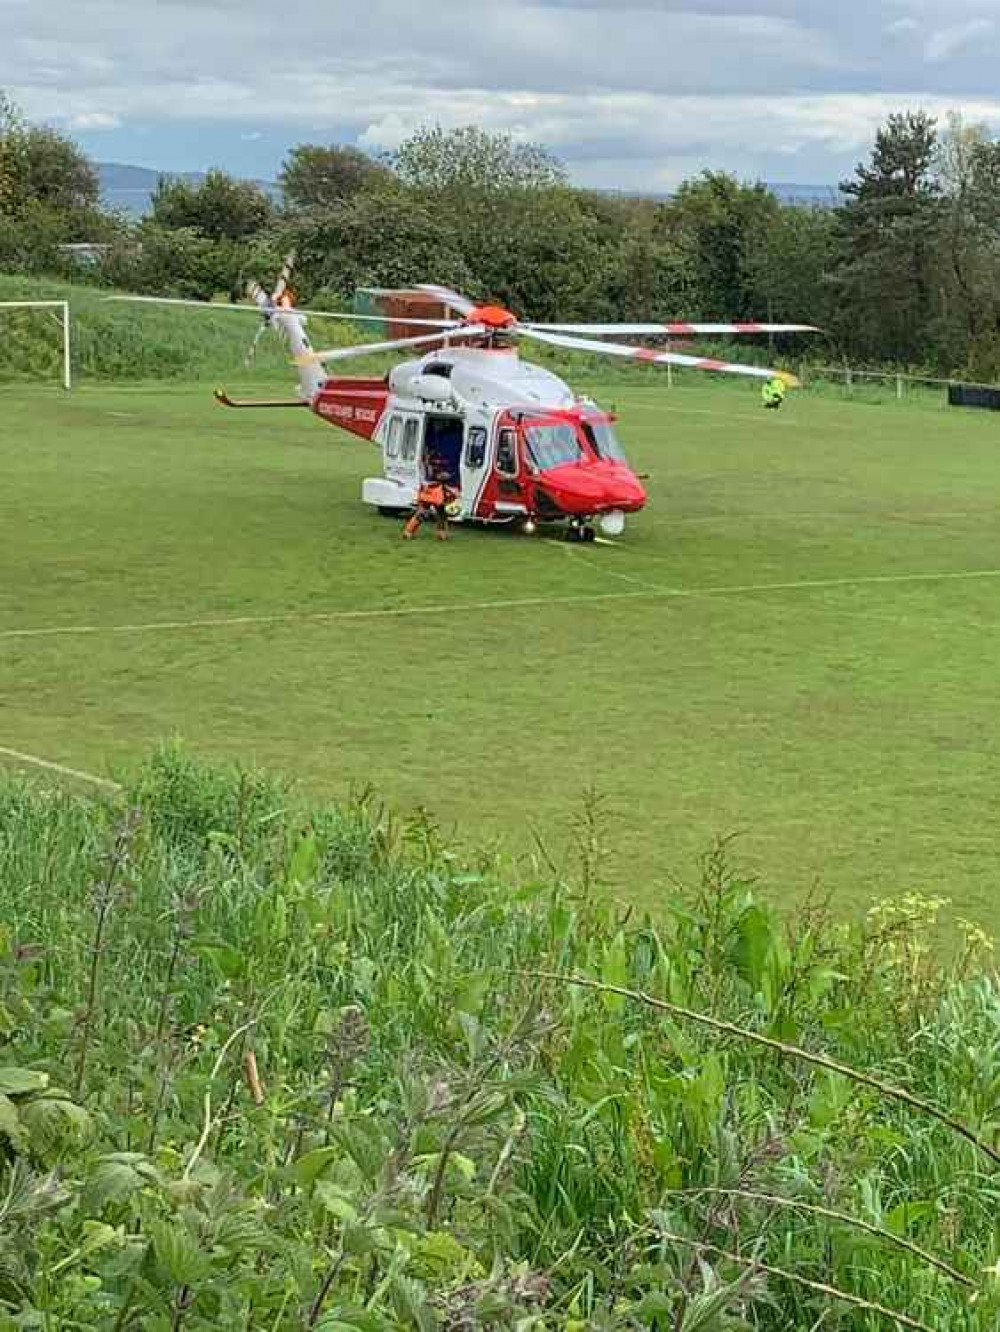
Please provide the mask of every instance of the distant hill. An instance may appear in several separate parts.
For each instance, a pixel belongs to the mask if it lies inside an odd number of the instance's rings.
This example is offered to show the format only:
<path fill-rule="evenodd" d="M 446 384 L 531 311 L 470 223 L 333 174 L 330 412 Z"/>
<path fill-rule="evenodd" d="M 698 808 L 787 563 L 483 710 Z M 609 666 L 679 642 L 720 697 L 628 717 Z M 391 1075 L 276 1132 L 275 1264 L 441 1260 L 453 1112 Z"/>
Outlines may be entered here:
<path fill-rule="evenodd" d="M 204 172 L 163 172 L 153 169 L 118 163 L 97 163 L 103 200 L 110 207 L 120 209 L 133 216 L 141 216 L 149 210 L 151 196 L 161 175 L 173 175 L 194 184 L 204 179 Z M 784 183 L 768 183 L 768 187 L 782 202 L 797 206 L 831 208 L 838 206 L 840 199 L 838 187 L 831 185 Z M 606 189 L 598 193 L 667 200 L 672 196 L 667 193 Z M 280 189 L 274 182 L 255 180 L 256 184 L 277 200 L 280 196 Z"/>
<path fill-rule="evenodd" d="M 837 208 L 841 201 L 839 187 L 834 185 L 800 184 L 795 183 L 763 182 L 766 188 L 772 192 L 781 202 L 792 206 L 830 208 Z M 594 191 L 602 195 L 643 199 L 666 202 L 674 196 L 668 191 L 647 191 L 628 189 L 605 188 Z"/>
<path fill-rule="evenodd" d="M 149 210 L 151 197 L 161 176 L 167 175 L 179 178 L 191 183 L 197 183 L 204 179 L 205 172 L 165 172 L 148 168 L 116 163 L 97 163 L 102 197 L 107 206 L 122 210 L 132 216 L 142 216 Z M 275 183 L 258 180 L 253 182 L 275 198 L 279 197 L 280 191 Z"/>
<path fill-rule="evenodd" d="M 793 205 L 833 208 L 838 207 L 841 202 L 839 186 L 786 183 L 768 183 L 768 187 L 782 202 Z"/>

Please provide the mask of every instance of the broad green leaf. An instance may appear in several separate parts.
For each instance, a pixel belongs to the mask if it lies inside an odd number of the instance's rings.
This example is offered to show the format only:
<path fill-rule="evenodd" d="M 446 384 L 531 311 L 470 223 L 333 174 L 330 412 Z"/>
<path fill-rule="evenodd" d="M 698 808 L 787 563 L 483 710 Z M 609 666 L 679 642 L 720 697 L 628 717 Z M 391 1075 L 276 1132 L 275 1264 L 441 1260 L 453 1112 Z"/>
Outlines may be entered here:
<path fill-rule="evenodd" d="M 210 1258 L 202 1249 L 187 1227 L 175 1220 L 150 1223 L 149 1231 L 157 1261 L 170 1280 L 177 1285 L 194 1286 L 207 1275 L 211 1267 Z"/>
<path fill-rule="evenodd" d="M 738 972 L 756 994 L 761 988 L 768 960 L 773 944 L 772 928 L 767 913 L 758 906 L 751 906 L 741 914 L 736 927 L 736 938 L 732 950 L 732 960 Z"/>
<path fill-rule="evenodd" d="M 604 984 L 624 988 L 628 987 L 629 978 L 627 949 L 624 933 L 619 932 L 607 949 L 602 965 L 601 978 Z M 602 993 L 601 997 L 604 1007 L 613 1014 L 618 1014 L 625 1010 L 626 1000 L 624 996 L 612 993 Z"/>
<path fill-rule="evenodd" d="M 103 1159 L 96 1164 L 87 1181 L 84 1195 L 85 1205 L 88 1211 L 100 1214 L 108 1204 L 122 1205 L 143 1187 L 145 1181 L 142 1174 L 133 1165 L 121 1160 Z"/>
<path fill-rule="evenodd" d="M 357 1257 L 366 1256 L 376 1251 L 380 1246 L 377 1234 L 367 1226 L 360 1224 L 345 1224 L 342 1239 L 342 1246 L 345 1252 Z"/>
<path fill-rule="evenodd" d="M 124 1239 L 123 1228 L 116 1228 L 96 1220 L 88 1219 L 83 1222 L 83 1239 L 80 1249 L 81 1256 L 88 1256 L 119 1242 Z"/>
<path fill-rule="evenodd" d="M 43 1072 L 17 1067 L 0 1067 L 0 1094 L 10 1097 L 33 1094 L 45 1090 L 49 1084 L 49 1075 Z"/>
<path fill-rule="evenodd" d="M 321 1179 L 317 1183 L 315 1189 L 315 1196 L 329 1213 L 339 1219 L 347 1226 L 354 1225 L 358 1222 L 359 1213 L 351 1199 L 329 1182 Z"/>
<path fill-rule="evenodd" d="M 316 1332 L 385 1332 L 396 1327 L 395 1323 L 374 1312 L 360 1306 L 344 1304 L 332 1307 L 316 1326 Z"/>
<path fill-rule="evenodd" d="M 33 1144 L 42 1153 L 52 1152 L 69 1143 L 80 1143 L 88 1141 L 94 1135 L 94 1125 L 90 1115 L 84 1108 L 67 1099 L 44 1097 L 27 1102 L 21 1109 L 21 1117 L 31 1136 Z"/>
<path fill-rule="evenodd" d="M 916 1224 L 935 1214 L 935 1204 L 928 1200 L 899 1203 L 885 1214 L 883 1222 L 886 1229 L 899 1236 L 906 1236 Z"/>
<path fill-rule="evenodd" d="M 342 1151 L 337 1147 L 323 1147 L 311 1151 L 296 1159 L 292 1166 L 292 1173 L 295 1180 L 301 1187 L 308 1188 L 317 1180 L 332 1163 L 342 1157 Z"/>
<path fill-rule="evenodd" d="M 290 858 L 286 877 L 289 884 L 306 885 L 315 879 L 320 864 L 320 856 L 315 834 L 311 831 L 300 838 Z"/>
<path fill-rule="evenodd" d="M 27 1134 L 19 1116 L 17 1106 L 6 1095 L 0 1094 L 0 1139 L 6 1139 L 16 1151 L 24 1151 L 28 1144 Z"/>
<path fill-rule="evenodd" d="M 230 945 L 220 940 L 202 940 L 192 942 L 192 952 L 211 964 L 222 978 L 230 980 L 242 977 L 246 969 L 246 960 L 243 954 Z"/>

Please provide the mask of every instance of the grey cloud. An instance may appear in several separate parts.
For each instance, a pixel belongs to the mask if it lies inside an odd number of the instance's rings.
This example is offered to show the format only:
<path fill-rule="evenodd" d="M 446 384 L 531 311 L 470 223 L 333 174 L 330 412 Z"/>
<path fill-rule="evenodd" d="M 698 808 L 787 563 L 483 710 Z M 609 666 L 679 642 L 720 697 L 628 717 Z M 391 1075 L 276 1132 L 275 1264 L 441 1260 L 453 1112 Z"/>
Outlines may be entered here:
<path fill-rule="evenodd" d="M 126 10 L 120 0 L 46 0 L 0 0 L 0 80 L 33 115 L 93 133 L 117 125 L 230 123 L 237 138 L 264 124 L 286 127 L 290 141 L 346 127 L 367 147 L 390 146 L 422 122 L 478 123 L 546 141 L 565 155 L 579 178 L 614 185 L 619 174 L 644 172 L 662 182 L 690 163 L 767 171 L 793 163 L 827 179 L 863 150 L 879 118 L 892 109 L 921 104 L 936 112 L 966 108 L 972 117 L 1000 124 L 1000 104 L 995 96 L 994 5 L 963 0 L 895 0 L 816 3 L 811 0 L 604 0 L 438 0 L 432 5 L 403 0 L 283 0 L 133 0 Z"/>

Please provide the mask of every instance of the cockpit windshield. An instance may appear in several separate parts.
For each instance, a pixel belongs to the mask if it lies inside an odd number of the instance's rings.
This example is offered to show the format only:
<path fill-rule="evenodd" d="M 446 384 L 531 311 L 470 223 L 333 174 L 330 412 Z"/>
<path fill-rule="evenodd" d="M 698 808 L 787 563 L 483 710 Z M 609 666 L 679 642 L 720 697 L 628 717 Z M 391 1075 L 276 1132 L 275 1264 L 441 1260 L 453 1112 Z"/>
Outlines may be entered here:
<path fill-rule="evenodd" d="M 539 470 L 544 471 L 560 465 L 577 461 L 582 457 L 582 450 L 574 426 L 563 421 L 543 424 L 529 424 L 525 431 L 529 456 Z"/>
<path fill-rule="evenodd" d="M 584 422 L 584 429 L 588 438 L 598 455 L 602 458 L 627 464 L 627 457 L 614 429 L 609 421 L 597 419 L 592 419 Z"/>

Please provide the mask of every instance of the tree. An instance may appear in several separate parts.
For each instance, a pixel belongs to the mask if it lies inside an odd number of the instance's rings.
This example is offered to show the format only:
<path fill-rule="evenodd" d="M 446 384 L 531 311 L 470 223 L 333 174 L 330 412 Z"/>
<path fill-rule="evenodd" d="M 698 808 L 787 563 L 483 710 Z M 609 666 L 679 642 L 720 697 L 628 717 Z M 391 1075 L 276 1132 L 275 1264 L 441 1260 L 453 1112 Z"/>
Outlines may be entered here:
<path fill-rule="evenodd" d="M 362 190 L 378 185 L 385 185 L 391 174 L 388 168 L 353 146 L 301 144 L 290 149 L 279 175 L 279 181 L 286 204 L 294 209 L 328 208 L 351 198 Z"/>
<path fill-rule="evenodd" d="M 840 308 L 838 320 L 846 345 L 866 356 L 915 363 L 931 353 L 931 325 L 935 254 L 940 214 L 940 187 L 934 171 L 937 148 L 936 122 L 922 112 L 893 114 L 878 132 L 869 163 L 858 164 L 854 177 L 840 186 L 848 201 L 839 212 L 841 254 L 836 275 Z"/>
<path fill-rule="evenodd" d="M 477 298 L 498 300 L 522 317 L 553 321 L 568 318 L 586 318 L 595 310 L 611 250 L 602 249 L 598 227 L 574 190 L 521 188 L 496 194 L 470 195 L 453 211 L 460 245 L 469 269 L 479 280 L 471 294 Z"/>
<path fill-rule="evenodd" d="M 808 322 L 825 326 L 830 316 L 831 290 L 828 278 L 836 257 L 836 217 L 830 210 L 816 207 L 808 208 L 782 205 L 766 225 L 755 229 L 746 236 L 743 260 L 744 281 L 752 292 L 752 305 L 763 312 L 769 322 Z"/>
<path fill-rule="evenodd" d="M 99 204 L 99 180 L 93 165 L 72 141 L 51 128 L 27 125 L 10 99 L 0 91 L 0 212 L 15 218 L 31 205 L 39 205 L 62 217 L 94 211 Z"/>
<path fill-rule="evenodd" d="M 939 358 L 952 369 L 967 369 L 978 378 L 993 377 L 1000 368 L 1000 348 L 997 335 L 1000 322 L 1000 219 L 997 215 L 997 200 L 1000 195 L 1000 145 L 991 141 L 986 125 L 965 123 L 960 115 L 953 113 L 939 136 L 935 156 L 935 171 L 941 194 L 939 250 L 935 266 L 939 307 L 934 332 Z"/>
<path fill-rule="evenodd" d="M 22 124 L 19 112 L 12 101 L 0 89 L 0 218 L 13 215 L 22 170 L 20 159 Z"/>
<path fill-rule="evenodd" d="M 400 180 L 409 187 L 422 190 L 501 194 L 513 189 L 532 190 L 557 188 L 567 183 L 566 171 L 561 162 L 546 149 L 536 144 L 519 142 L 509 134 L 488 132 L 472 125 L 449 130 L 438 127 L 420 129 L 398 149 L 390 159 Z"/>
<path fill-rule="evenodd" d="M 259 234 L 273 220 L 274 208 L 267 194 L 253 182 L 238 180 L 218 169 L 208 172 L 202 181 L 193 183 L 182 178 L 161 177 L 152 199 L 151 218 L 157 226 L 167 229 L 187 229 L 209 240 L 240 240 Z"/>
<path fill-rule="evenodd" d="M 682 229 L 688 233 L 695 257 L 697 314 L 736 319 L 759 319 L 767 316 L 767 308 L 748 269 L 747 257 L 752 237 L 761 235 L 777 222 L 781 208 L 774 195 L 762 185 L 746 185 L 726 173 L 705 171 L 699 178 L 682 184 L 673 203 L 673 214 Z"/>
<path fill-rule="evenodd" d="M 283 242 L 299 254 L 296 287 L 306 298 L 311 291 L 323 290 L 341 298 L 349 298 L 357 286 L 403 287 L 431 277 L 461 289 L 474 290 L 477 284 L 463 257 L 459 228 L 454 220 L 423 201 L 393 190 L 361 192 L 333 209 L 295 214 L 282 232 Z"/>

